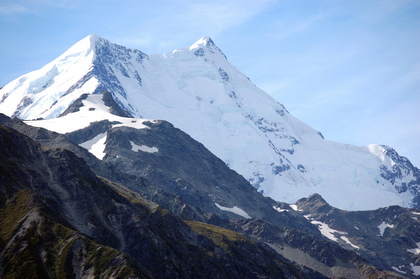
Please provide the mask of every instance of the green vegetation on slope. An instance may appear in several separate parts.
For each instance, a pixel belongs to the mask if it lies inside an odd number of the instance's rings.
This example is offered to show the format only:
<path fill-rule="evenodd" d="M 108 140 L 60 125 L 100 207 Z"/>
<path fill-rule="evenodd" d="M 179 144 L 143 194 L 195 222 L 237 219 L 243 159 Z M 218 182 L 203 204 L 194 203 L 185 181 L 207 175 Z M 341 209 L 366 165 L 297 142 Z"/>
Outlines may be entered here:
<path fill-rule="evenodd" d="M 234 242 L 246 242 L 253 243 L 249 239 L 242 235 L 234 231 L 223 228 L 209 224 L 196 221 L 183 221 L 190 226 L 192 230 L 212 240 L 218 247 L 222 248 L 225 252 L 229 253 L 233 252 L 231 250 L 233 247 Z"/>
<path fill-rule="evenodd" d="M 28 189 L 15 192 L 14 196 L 2 205 L 0 209 L 0 249 L 6 251 L 0 261 L 3 270 L 0 276 L 5 279 L 14 278 L 76 278 L 76 271 L 79 275 L 82 271 L 89 273 L 95 278 L 113 277 L 118 278 L 138 277 L 148 278 L 129 257 L 114 249 L 97 243 L 75 231 L 59 223 L 45 213 L 36 205 L 35 198 Z"/>

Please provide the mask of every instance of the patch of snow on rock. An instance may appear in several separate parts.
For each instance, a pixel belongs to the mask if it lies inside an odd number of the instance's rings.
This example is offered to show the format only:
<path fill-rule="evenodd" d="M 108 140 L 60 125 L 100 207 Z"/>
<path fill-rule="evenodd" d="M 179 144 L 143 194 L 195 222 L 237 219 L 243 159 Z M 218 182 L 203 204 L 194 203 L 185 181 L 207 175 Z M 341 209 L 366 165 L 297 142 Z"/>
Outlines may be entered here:
<path fill-rule="evenodd" d="M 343 236 L 340 236 L 341 239 L 351 246 L 356 249 L 360 249 L 360 247 L 356 245 L 355 245 L 352 243 L 350 241 L 347 237 Z"/>
<path fill-rule="evenodd" d="M 417 255 L 420 254 L 420 242 L 418 242 L 417 244 L 416 242 L 417 248 L 411 249 L 407 249 L 408 252 L 412 253 Z"/>
<path fill-rule="evenodd" d="M 343 232 L 341 231 L 335 230 L 329 227 L 328 224 L 314 220 L 312 220 L 311 223 L 318 226 L 319 231 L 320 229 L 321 234 L 330 239 L 336 242 L 340 239 L 356 249 L 360 249 L 361 248 L 357 246 L 350 242 L 350 240 L 346 237 L 343 235 L 347 235 L 347 232 Z M 309 220 L 311 220 L 310 215 L 305 215 L 304 217 Z M 338 234 L 341 235 L 337 238 L 334 234 Z"/>
<path fill-rule="evenodd" d="M 279 207 L 273 206 L 273 210 L 274 209 L 279 212 L 281 213 L 282 212 L 286 212 L 290 211 L 287 209 L 283 209 Z"/>
<path fill-rule="evenodd" d="M 378 227 L 380 231 L 380 236 L 382 237 L 386 228 L 392 228 L 395 226 L 387 223 L 386 223 L 383 221 Z"/>
<path fill-rule="evenodd" d="M 332 229 L 325 223 L 313 220 L 311 223 L 317 225 L 321 233 L 326 237 L 334 241 L 336 241 L 338 240 L 334 233 L 344 234 L 348 234 L 345 232 L 343 232 Z"/>
<path fill-rule="evenodd" d="M 290 206 L 293 210 L 298 211 L 304 211 L 299 209 L 298 209 L 297 205 L 293 204 L 290 204 Z"/>
<path fill-rule="evenodd" d="M 413 274 L 416 276 L 420 276 L 420 266 L 415 266 L 412 262 L 410 265 L 413 271 Z"/>
<path fill-rule="evenodd" d="M 252 217 L 247 214 L 244 210 L 240 208 L 235 206 L 232 208 L 222 206 L 217 203 L 214 204 L 219 208 L 219 209 L 224 211 L 228 211 L 241 216 L 248 219 Z"/>
<path fill-rule="evenodd" d="M 154 147 L 149 147 L 145 145 L 136 145 L 134 142 L 130 141 L 132 148 L 131 150 L 135 152 L 141 151 L 149 153 L 156 153 L 158 152 L 158 148 Z"/>
<path fill-rule="evenodd" d="M 102 160 L 105 155 L 106 155 L 104 151 L 106 146 L 105 144 L 107 137 L 107 132 L 106 132 L 96 136 L 92 139 L 78 145 L 80 146 L 88 150 L 88 151 L 99 159 Z"/>
<path fill-rule="evenodd" d="M 392 269 L 400 273 L 406 274 L 407 273 L 401 270 L 397 267 L 394 267 L 393 265 Z"/>

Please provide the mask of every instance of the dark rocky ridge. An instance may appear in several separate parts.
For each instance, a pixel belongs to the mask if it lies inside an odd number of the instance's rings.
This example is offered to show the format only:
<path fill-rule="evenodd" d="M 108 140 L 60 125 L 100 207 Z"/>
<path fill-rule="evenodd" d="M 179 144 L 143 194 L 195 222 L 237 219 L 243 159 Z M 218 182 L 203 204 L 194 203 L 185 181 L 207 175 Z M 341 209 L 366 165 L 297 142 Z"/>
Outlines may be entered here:
<path fill-rule="evenodd" d="M 184 222 L 171 213 L 152 203 L 148 203 L 143 199 L 138 199 L 135 194 L 108 181 L 99 179 L 88 167 L 84 161 L 65 149 L 46 149 L 29 138 L 9 128 L 1 126 L 0 133 L 2 183 L 0 184 L 1 204 L 2 211 L 10 211 L 16 204 L 24 208 L 21 213 L 26 221 L 2 223 L 2 234 L 0 266 L 4 278 L 16 276 L 20 271 L 13 268 L 29 257 L 33 262 L 25 265 L 21 272 L 25 272 L 26 276 L 37 278 L 55 278 L 62 273 L 74 276 L 82 270 L 82 277 L 88 276 L 89 272 L 109 277 L 111 272 L 118 274 L 130 274 L 135 278 L 145 278 L 150 276 L 156 278 L 304 278 L 304 274 L 271 251 L 245 238 L 238 240 L 228 236 L 219 243 L 206 237 L 205 233 L 196 233 L 197 228 Z M 53 258 L 57 252 L 54 248 L 63 237 L 67 244 L 63 261 L 55 268 L 54 262 L 43 261 L 42 257 Z M 104 251 L 92 258 L 91 251 Z M 101 264 L 89 264 L 89 261 L 104 262 Z M 95 240 L 96 244 L 87 239 L 83 235 Z M 252 253 L 254 261 L 247 260 Z M 18 245 L 19 242 L 32 245 Z M 14 234 L 21 230 L 23 234 Z M 95 250 L 90 245 L 96 245 Z M 48 228 L 54 228 L 51 232 Z"/>

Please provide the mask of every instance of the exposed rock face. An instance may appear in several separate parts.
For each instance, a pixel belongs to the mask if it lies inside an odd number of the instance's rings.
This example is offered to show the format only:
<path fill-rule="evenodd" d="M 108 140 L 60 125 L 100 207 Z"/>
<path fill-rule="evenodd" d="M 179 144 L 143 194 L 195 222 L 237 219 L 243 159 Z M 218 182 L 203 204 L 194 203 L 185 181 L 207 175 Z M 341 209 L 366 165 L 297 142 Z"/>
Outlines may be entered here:
<path fill-rule="evenodd" d="M 385 154 L 395 163 L 391 166 L 382 165 L 380 168 L 380 173 L 383 178 L 391 182 L 395 187 L 399 193 L 404 193 L 408 191 L 413 195 L 412 206 L 414 208 L 420 208 L 420 170 L 416 167 L 412 165 L 410 161 L 406 158 L 398 154 L 393 148 L 383 145 L 382 146 Z M 414 178 L 408 181 L 404 178 L 411 175 Z"/>

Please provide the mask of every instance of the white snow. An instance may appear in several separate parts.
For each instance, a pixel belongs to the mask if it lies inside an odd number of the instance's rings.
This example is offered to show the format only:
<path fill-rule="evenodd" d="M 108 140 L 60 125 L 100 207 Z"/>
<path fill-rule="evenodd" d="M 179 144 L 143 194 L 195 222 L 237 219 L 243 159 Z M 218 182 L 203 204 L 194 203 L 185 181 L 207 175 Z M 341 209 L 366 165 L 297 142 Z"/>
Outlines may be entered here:
<path fill-rule="evenodd" d="M 298 209 L 297 205 L 293 204 L 288 205 L 295 211 L 304 211 L 299 209 Z"/>
<path fill-rule="evenodd" d="M 102 160 L 105 155 L 106 155 L 104 151 L 106 146 L 105 143 L 107 138 L 107 134 L 106 132 L 96 136 L 92 139 L 83 143 L 82 143 L 78 145 L 86 149 L 95 156 L 99 159 Z"/>
<path fill-rule="evenodd" d="M 321 233 L 328 238 L 334 241 L 336 241 L 338 240 L 336 236 L 334 235 L 335 233 L 342 234 L 348 234 L 345 232 L 343 232 L 332 229 L 325 223 L 313 220 L 311 223 L 317 225 Z"/>
<path fill-rule="evenodd" d="M 131 150 L 135 152 L 141 151 L 149 153 L 156 153 L 158 152 L 158 148 L 154 147 L 149 147 L 145 145 L 137 145 L 132 141 L 130 141 L 131 145 L 132 145 L 132 149 Z"/>
<path fill-rule="evenodd" d="M 417 244 L 416 242 L 417 248 L 411 249 L 407 249 L 408 252 L 412 253 L 417 255 L 420 254 L 420 242 L 418 242 Z"/>
<path fill-rule="evenodd" d="M 234 213 L 248 219 L 252 217 L 247 214 L 244 210 L 240 208 L 235 206 L 232 208 L 222 206 L 217 203 L 214 204 L 221 210 L 226 211 L 228 211 Z"/>
<path fill-rule="evenodd" d="M 273 210 L 274 209 L 279 212 L 281 213 L 282 212 L 286 212 L 290 211 L 287 209 L 283 209 L 279 207 L 273 206 Z"/>
<path fill-rule="evenodd" d="M 397 267 L 394 267 L 393 265 L 392 269 L 400 273 L 406 274 L 407 273 L 401 270 Z"/>
<path fill-rule="evenodd" d="M 202 47 L 204 47 L 207 42 L 208 42 L 209 38 L 209 37 L 205 36 L 207 37 L 204 37 L 200 39 L 192 45 L 191 45 L 189 49 L 191 50 L 196 49 Z"/>
<path fill-rule="evenodd" d="M 410 265 L 413 271 L 413 275 L 418 276 L 420 276 L 420 266 L 417 266 L 412 263 Z"/>
<path fill-rule="evenodd" d="M 333 241 L 338 242 L 339 240 L 340 239 L 356 249 L 360 249 L 361 248 L 357 246 L 350 242 L 350 241 L 347 237 L 343 236 L 348 234 L 349 233 L 336 230 L 329 227 L 328 224 L 318 221 L 314 220 L 309 216 L 311 215 L 304 215 L 305 218 L 311 221 L 312 224 L 317 225 L 319 230 L 320 230 L 321 234 Z M 339 235 L 338 237 L 335 235 Z"/>
<path fill-rule="evenodd" d="M 382 237 L 384 233 L 386 228 L 394 228 L 394 225 L 386 223 L 383 220 L 382 222 L 378 227 L 378 228 L 380 232 L 380 236 Z"/>
<path fill-rule="evenodd" d="M 19 117 L 23 119 L 34 119 L 40 117 L 47 118 L 56 117 L 76 98 L 80 95 L 87 92 L 92 92 L 98 84 L 95 78 L 89 80 L 69 94 L 67 94 L 68 88 L 73 84 L 77 83 L 91 66 L 94 56 L 94 51 L 92 51 L 92 36 L 88 36 L 76 44 L 63 54 L 53 61 L 40 69 L 27 74 L 13 81 L 4 87 L 0 94 L 0 99 L 2 94 L 9 94 L 9 97 L 4 100 L 0 105 L 0 111 L 10 116 L 18 109 L 21 102 L 24 97 L 31 101 L 31 104 L 25 108 L 21 109 Z"/>
<path fill-rule="evenodd" d="M 343 236 L 340 236 L 341 239 L 351 246 L 356 249 L 360 249 L 360 247 L 356 245 L 355 245 L 352 243 L 350 241 L 347 237 Z"/>

